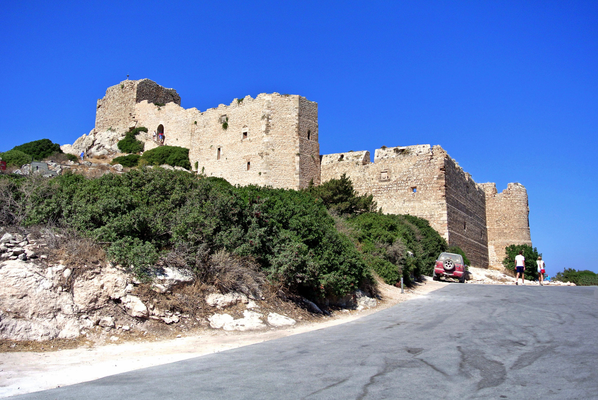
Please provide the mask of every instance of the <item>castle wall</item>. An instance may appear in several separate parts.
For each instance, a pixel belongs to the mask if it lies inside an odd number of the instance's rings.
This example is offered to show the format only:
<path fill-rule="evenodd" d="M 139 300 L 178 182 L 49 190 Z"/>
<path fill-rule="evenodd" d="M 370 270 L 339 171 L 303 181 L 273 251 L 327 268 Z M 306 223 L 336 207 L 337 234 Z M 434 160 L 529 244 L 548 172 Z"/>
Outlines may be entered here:
<path fill-rule="evenodd" d="M 384 213 L 401 214 L 408 214 L 427 219 L 432 227 L 452 245 L 457 245 L 465 251 L 473 266 L 487 267 L 488 261 L 485 202 L 484 192 L 448 155 L 440 146 L 419 145 L 415 146 L 376 149 L 374 163 L 369 163 L 369 152 L 358 152 L 331 154 L 322 157 L 322 182 L 339 177 L 344 173 L 352 180 L 355 190 L 360 194 L 372 194 L 375 200 Z"/>
<path fill-rule="evenodd" d="M 500 266 L 506 255 L 505 252 L 506 247 L 513 244 L 523 244 L 532 245 L 529 223 L 529 209 L 527 192 L 525 187 L 518 183 L 509 183 L 506 189 L 497 194 L 496 183 L 485 183 L 480 185 L 485 192 L 486 200 L 486 215 L 488 235 L 489 262 L 490 266 Z"/>
<path fill-rule="evenodd" d="M 374 164 L 369 161 L 369 152 L 356 152 L 325 155 L 322 159 L 322 183 L 334 178 L 338 179 L 343 173 L 350 177 L 356 191 L 360 194 L 372 194 L 375 200 L 384 213 L 393 214 L 410 214 L 427 219 L 432 227 L 448 240 L 448 232 L 447 211 L 444 191 L 445 181 L 443 169 L 445 152 L 438 146 L 432 148 L 428 145 L 418 146 L 385 148 L 376 150 Z M 434 155 L 440 153 L 440 157 Z"/>
<path fill-rule="evenodd" d="M 108 88 L 104 98 L 97 100 L 96 119 L 95 129 L 97 133 L 109 130 L 121 133 L 128 131 L 128 129 L 135 126 L 135 108 L 136 104 L 144 100 L 150 102 L 161 104 L 174 103 L 180 106 L 180 97 L 174 89 L 168 89 L 163 87 L 148 79 L 141 80 L 127 80 Z"/>
<path fill-rule="evenodd" d="M 484 190 L 451 158 L 447 155 L 445 159 L 445 194 L 447 206 L 448 238 L 448 244 L 458 246 L 465 252 L 473 266 L 480 267 L 488 267 L 488 255 L 486 217 L 486 200 Z"/>
<path fill-rule="evenodd" d="M 233 184 L 246 185 L 250 184 L 297 189 L 305 187 L 312 181 L 316 184 L 320 182 L 320 168 L 317 115 L 317 104 L 297 95 L 261 94 L 254 99 L 249 96 L 243 99 L 235 100 L 228 106 L 223 105 L 201 112 L 195 108 L 187 109 L 180 107 L 180 99 L 161 105 L 172 93 L 149 80 L 127 81 L 109 88 L 97 115 L 96 128 L 103 128 L 107 125 L 123 133 L 130 128 L 144 126 L 149 132 L 140 134 L 136 137 L 145 143 L 145 151 L 160 145 L 153 139 L 153 132 L 162 127 L 165 137 L 164 145 L 188 147 L 191 166 L 208 176 L 223 177 Z M 133 101 L 131 96 L 144 99 L 138 102 Z M 109 118 L 103 114 L 111 114 Z"/>

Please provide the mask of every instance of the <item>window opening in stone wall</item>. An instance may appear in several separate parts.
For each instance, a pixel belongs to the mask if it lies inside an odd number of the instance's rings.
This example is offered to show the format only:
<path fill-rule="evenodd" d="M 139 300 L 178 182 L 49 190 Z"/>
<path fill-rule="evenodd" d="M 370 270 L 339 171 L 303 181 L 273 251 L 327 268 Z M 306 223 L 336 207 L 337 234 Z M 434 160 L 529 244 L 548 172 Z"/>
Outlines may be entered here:
<path fill-rule="evenodd" d="M 467 225 L 465 220 L 463 223 L 463 228 L 465 232 L 467 229 Z"/>
<path fill-rule="evenodd" d="M 389 179 L 388 175 L 388 171 L 381 171 L 380 176 L 380 180 L 385 181 Z"/>
<path fill-rule="evenodd" d="M 217 151 L 217 160 L 220 160 L 221 156 L 221 148 L 218 148 Z"/>
<path fill-rule="evenodd" d="M 310 140 L 311 140 L 311 132 L 312 131 L 308 130 L 307 135 L 307 139 Z"/>
<path fill-rule="evenodd" d="M 411 187 L 411 191 L 414 193 L 417 193 L 417 187 Z"/>
<path fill-rule="evenodd" d="M 250 170 L 250 166 L 251 166 L 249 161 L 248 163 L 247 161 L 247 170 Z"/>
<path fill-rule="evenodd" d="M 228 127 L 228 118 L 226 114 L 219 116 L 219 121 L 221 125 L 222 123 L 222 128 L 226 130 Z"/>
<path fill-rule="evenodd" d="M 243 133 L 243 139 L 247 139 L 248 135 L 248 133 L 249 132 L 245 131 Z"/>
<path fill-rule="evenodd" d="M 338 161 L 342 161 L 344 158 L 344 154 L 341 154 L 338 160 Z"/>

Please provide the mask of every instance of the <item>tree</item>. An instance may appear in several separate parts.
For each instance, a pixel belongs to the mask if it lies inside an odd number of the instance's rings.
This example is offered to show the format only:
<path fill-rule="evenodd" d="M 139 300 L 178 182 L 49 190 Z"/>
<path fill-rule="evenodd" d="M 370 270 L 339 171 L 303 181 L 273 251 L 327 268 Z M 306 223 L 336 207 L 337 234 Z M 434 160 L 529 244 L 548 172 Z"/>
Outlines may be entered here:
<path fill-rule="evenodd" d="M 525 279 L 532 280 L 538 280 L 537 266 L 536 261 L 541 254 L 542 253 L 538 253 L 537 248 L 524 244 L 519 245 L 510 245 L 505 249 L 506 255 L 505 259 L 503 261 L 503 265 L 508 269 L 515 272 L 515 256 L 519 254 L 519 251 L 523 250 L 523 255 L 525 258 L 525 269 L 524 273 Z"/>
<path fill-rule="evenodd" d="M 17 150 L 27 154 L 35 160 L 39 161 L 56 153 L 62 153 L 62 151 L 59 144 L 54 143 L 48 139 L 43 139 L 39 140 L 30 142 L 14 147 L 13 150 Z"/>
<path fill-rule="evenodd" d="M 367 212 L 375 212 L 378 206 L 374 201 L 372 195 L 368 195 L 358 196 L 353 187 L 351 180 L 344 174 L 338 179 L 332 179 L 318 186 L 310 185 L 307 190 L 314 196 L 320 199 L 329 210 L 339 215 L 358 215 Z"/>

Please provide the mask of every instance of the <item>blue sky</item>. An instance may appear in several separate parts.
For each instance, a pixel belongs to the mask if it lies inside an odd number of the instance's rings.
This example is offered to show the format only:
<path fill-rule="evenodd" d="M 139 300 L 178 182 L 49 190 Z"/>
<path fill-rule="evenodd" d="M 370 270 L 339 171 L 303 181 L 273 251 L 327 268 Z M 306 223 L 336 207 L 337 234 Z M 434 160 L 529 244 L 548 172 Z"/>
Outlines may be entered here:
<path fill-rule="evenodd" d="M 374 148 L 420 144 L 441 144 L 477 182 L 496 182 L 500 192 L 511 182 L 520 182 L 528 189 L 532 242 L 545 257 L 550 276 L 566 268 L 598 270 L 593 261 L 597 238 L 597 157 L 591 152 L 596 149 L 598 128 L 598 2 L 594 1 L 250 1 L 199 2 L 195 1 L 22 1 L 3 2 L 0 8 L 3 24 L 0 34 L 0 152 L 36 139 L 47 138 L 61 144 L 71 143 L 94 127 L 96 100 L 104 96 L 106 88 L 123 80 L 148 78 L 179 91 L 183 107 L 204 110 L 249 94 L 253 97 L 262 92 L 297 93 L 319 104 L 319 133 L 322 154 Z"/>

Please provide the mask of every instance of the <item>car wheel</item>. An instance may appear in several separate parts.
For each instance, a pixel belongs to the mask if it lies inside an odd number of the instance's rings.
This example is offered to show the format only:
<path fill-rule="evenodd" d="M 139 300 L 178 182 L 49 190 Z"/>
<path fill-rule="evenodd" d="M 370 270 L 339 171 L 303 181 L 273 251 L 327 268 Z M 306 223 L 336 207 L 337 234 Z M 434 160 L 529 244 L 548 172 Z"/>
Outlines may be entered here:
<path fill-rule="evenodd" d="M 465 283 L 465 274 L 463 274 L 462 277 L 459 278 L 459 282 L 461 283 Z"/>
<path fill-rule="evenodd" d="M 455 265 L 453 261 L 454 260 L 449 259 L 447 260 L 445 260 L 443 264 L 444 266 L 445 271 L 450 271 L 454 269 Z"/>
<path fill-rule="evenodd" d="M 435 274 L 437 273 L 433 272 L 433 277 L 432 275 L 433 280 L 439 281 L 437 280 L 439 280 L 439 276 Z"/>

